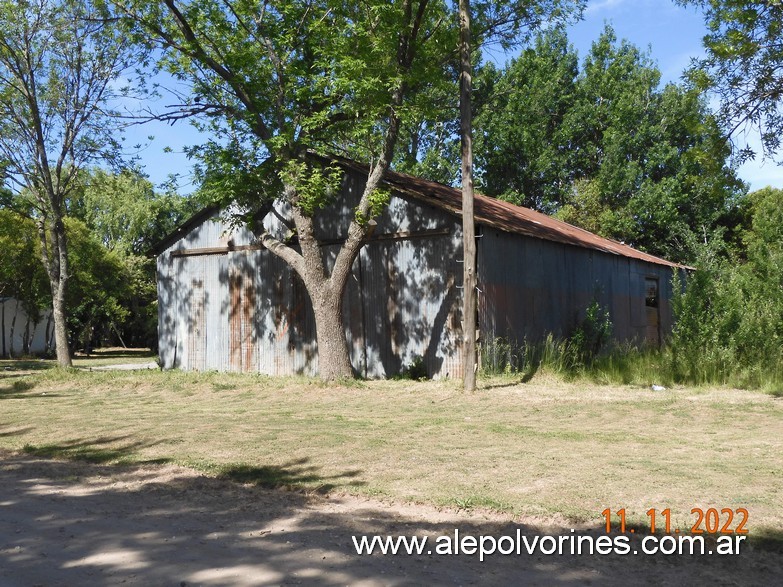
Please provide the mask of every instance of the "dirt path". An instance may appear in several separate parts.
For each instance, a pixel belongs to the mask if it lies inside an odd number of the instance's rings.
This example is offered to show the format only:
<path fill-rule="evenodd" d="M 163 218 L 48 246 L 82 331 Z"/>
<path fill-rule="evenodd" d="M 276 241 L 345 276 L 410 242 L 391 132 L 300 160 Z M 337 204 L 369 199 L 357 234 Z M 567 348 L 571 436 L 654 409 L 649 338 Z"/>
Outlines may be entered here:
<path fill-rule="evenodd" d="M 0 453 L 0 586 L 116 585 L 123 584 L 188 586 L 193 585 L 458 585 L 704 584 L 773 585 L 783 576 L 781 554 L 745 550 L 740 556 L 720 557 L 494 555 L 482 563 L 477 556 L 357 556 L 350 536 L 363 533 L 401 535 L 452 535 L 457 527 L 462 535 L 513 535 L 521 525 L 497 518 L 439 510 L 430 507 L 389 504 L 347 496 L 307 496 L 293 492 L 267 490 L 204 477 L 190 470 L 169 465 L 123 468 L 48 460 Z M 522 526 L 524 534 L 570 533 L 564 528 L 533 529 Z"/>

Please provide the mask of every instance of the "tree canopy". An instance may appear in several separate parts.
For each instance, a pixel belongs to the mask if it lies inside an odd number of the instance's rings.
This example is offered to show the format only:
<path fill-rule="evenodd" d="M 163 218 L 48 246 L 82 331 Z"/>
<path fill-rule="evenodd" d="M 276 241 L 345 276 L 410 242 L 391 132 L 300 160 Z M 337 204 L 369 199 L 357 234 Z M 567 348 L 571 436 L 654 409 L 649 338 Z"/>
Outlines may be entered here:
<path fill-rule="evenodd" d="M 67 201 L 67 214 L 84 222 L 98 241 L 106 248 L 124 257 L 146 255 L 151 247 L 168 235 L 184 218 L 196 211 L 196 202 L 182 197 L 174 192 L 160 192 L 138 171 L 126 168 L 115 173 L 99 168 L 92 168 L 80 173 L 80 185 Z"/>
<path fill-rule="evenodd" d="M 20 301 L 29 315 L 34 317 L 42 310 L 50 306 L 50 296 L 47 292 L 46 278 L 39 259 L 37 234 L 34 223 L 10 210 L 0 208 L 0 278 L 0 298 L 12 297 Z"/>
<path fill-rule="evenodd" d="M 672 84 L 659 88 L 660 73 L 649 57 L 627 41 L 619 41 L 609 26 L 593 44 L 580 69 L 576 53 L 562 29 L 546 31 L 501 73 L 490 67 L 485 75 L 490 92 L 477 118 L 478 142 L 477 154 L 483 191 L 551 214 L 605 236 L 621 240 L 639 248 L 677 260 L 687 260 L 689 253 L 684 247 L 688 234 L 709 232 L 735 207 L 744 187 L 726 160 L 731 150 L 700 92 Z"/>
<path fill-rule="evenodd" d="M 689 4 L 702 7 L 709 33 L 703 38 L 707 56 L 697 62 L 690 72 L 696 87 L 714 91 L 720 100 L 720 117 L 729 136 L 747 122 L 759 129 L 764 155 L 773 156 L 780 150 L 783 133 L 783 3 L 776 0 L 677 0 L 681 4 Z M 741 154 L 744 159 L 753 156 L 752 148 L 745 147 Z"/>
<path fill-rule="evenodd" d="M 91 168 L 79 174 L 79 184 L 67 202 L 68 221 L 67 226 L 69 238 L 76 240 L 69 255 L 74 270 L 72 290 L 69 294 L 69 304 L 72 309 L 69 326 L 73 340 L 88 348 L 93 344 L 107 341 L 135 346 L 157 347 L 157 294 L 155 261 L 147 256 L 150 249 L 195 211 L 196 202 L 172 192 L 160 192 L 138 171 L 127 169 L 114 173 L 98 168 Z"/>

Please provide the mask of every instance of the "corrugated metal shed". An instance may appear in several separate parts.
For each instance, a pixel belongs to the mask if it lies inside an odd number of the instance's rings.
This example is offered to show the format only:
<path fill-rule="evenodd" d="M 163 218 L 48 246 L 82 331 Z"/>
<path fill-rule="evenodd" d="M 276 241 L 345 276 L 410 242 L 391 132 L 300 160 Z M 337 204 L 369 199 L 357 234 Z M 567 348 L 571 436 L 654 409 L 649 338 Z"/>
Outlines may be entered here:
<path fill-rule="evenodd" d="M 481 339 L 537 340 L 549 333 L 565 337 L 574 329 L 593 300 L 610 310 L 616 339 L 658 344 L 671 326 L 671 274 L 679 266 L 524 208 L 477 195 L 479 306 L 479 326 Z M 270 374 L 314 374 L 317 364 L 315 325 L 310 299 L 298 276 L 259 243 L 249 230 L 230 225 L 215 208 L 205 210 L 158 246 L 159 329 L 161 361 L 166 368 L 248 371 Z M 385 179 L 393 194 L 374 231 L 355 261 L 343 303 L 346 337 L 355 371 L 366 377 L 394 376 L 420 358 L 431 376 L 459 376 L 462 370 L 461 328 L 462 276 L 461 192 L 454 188 L 392 172 Z M 327 264 L 332 262 L 366 178 L 366 167 L 344 159 L 329 158 L 347 170 L 342 193 L 331 213 L 319 216 L 318 237 L 332 243 L 321 247 Z M 264 229 L 282 236 L 288 229 L 281 220 L 287 213 L 287 205 L 278 202 L 275 213 L 265 216 Z"/>
<path fill-rule="evenodd" d="M 211 216 L 180 231 L 181 237 L 168 240 L 158 257 L 159 321 L 159 350 L 163 367 L 199 370 L 251 371 L 272 374 L 315 374 L 317 354 L 314 317 L 307 292 L 299 277 L 274 255 L 264 249 L 249 230 L 232 226 L 213 209 Z M 385 210 L 373 235 L 356 258 L 343 303 L 346 334 L 355 371 L 366 377 L 385 377 L 396 375 L 420 356 L 431 375 L 448 376 L 461 370 L 461 357 L 458 340 L 460 317 L 460 299 L 458 287 L 462 269 L 458 261 L 461 238 L 459 223 L 447 212 L 404 196 L 395 196 Z M 363 179 L 349 174 L 344 185 L 347 199 L 356 198 L 363 186 Z M 267 230 L 284 232 L 274 214 L 264 220 Z M 325 259 L 333 261 L 339 244 L 322 247 Z M 319 229 L 322 237 L 328 236 L 335 221 L 326 220 Z"/>

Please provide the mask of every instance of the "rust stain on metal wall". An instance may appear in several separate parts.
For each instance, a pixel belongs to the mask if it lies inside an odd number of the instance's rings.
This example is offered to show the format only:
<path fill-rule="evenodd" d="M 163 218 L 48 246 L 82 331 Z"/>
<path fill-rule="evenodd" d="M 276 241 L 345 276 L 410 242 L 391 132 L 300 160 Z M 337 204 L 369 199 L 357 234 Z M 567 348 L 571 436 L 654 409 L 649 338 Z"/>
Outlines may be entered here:
<path fill-rule="evenodd" d="M 250 267 L 239 266 L 231 267 L 229 278 L 229 344 L 230 370 L 244 372 L 253 371 L 256 367 L 255 355 L 256 347 L 255 324 L 255 315 L 256 293 Z"/>
<path fill-rule="evenodd" d="M 234 267 L 232 267 L 229 276 L 229 295 L 230 299 L 229 316 L 229 341 L 230 369 L 234 371 L 238 371 L 242 370 L 242 356 L 241 352 L 242 340 L 242 318 L 241 314 L 242 294 L 242 274 Z"/>
<path fill-rule="evenodd" d="M 242 302 L 242 347 L 244 360 L 242 367 L 242 371 L 255 371 L 255 309 L 256 297 L 254 284 L 252 279 L 248 278 L 243 291 Z"/>

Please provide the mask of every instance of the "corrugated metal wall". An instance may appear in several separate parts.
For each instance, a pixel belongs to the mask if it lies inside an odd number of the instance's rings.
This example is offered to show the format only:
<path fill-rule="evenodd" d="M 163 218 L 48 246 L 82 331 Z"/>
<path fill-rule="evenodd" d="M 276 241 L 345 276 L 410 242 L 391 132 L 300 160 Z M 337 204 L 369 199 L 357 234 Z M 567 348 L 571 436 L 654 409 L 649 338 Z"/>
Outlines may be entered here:
<path fill-rule="evenodd" d="M 539 341 L 549 333 L 559 337 L 568 337 L 584 318 L 586 309 L 594 300 L 609 311 L 613 326 L 613 337 L 620 341 L 657 343 L 661 335 L 671 331 L 672 319 L 670 302 L 672 272 L 668 267 L 586 249 L 518 235 L 513 235 L 489 229 L 484 231 L 478 243 L 479 322 L 483 340 L 499 337 L 520 343 L 524 340 Z M 657 308 L 647 308 L 646 285 L 651 280 L 655 281 L 659 289 Z M 654 317 L 659 321 L 657 340 L 653 340 L 647 323 Z"/>
<path fill-rule="evenodd" d="M 311 303 L 302 281 L 287 265 L 266 250 L 244 250 L 181 256 L 182 251 L 212 248 L 232 242 L 236 246 L 252 244 L 254 236 L 244 228 L 234 228 L 215 216 L 158 256 L 159 323 L 160 355 L 163 367 L 192 370 L 251 371 L 273 375 L 294 374 L 314 374 L 317 367 L 316 331 Z M 395 196 L 374 231 L 378 239 L 365 244 L 354 265 L 343 302 L 346 335 L 354 369 L 365 377 L 386 377 L 396 375 L 421 357 L 430 376 L 454 376 L 462 370 L 458 335 L 461 318 L 461 297 L 459 293 L 462 265 L 457 262 L 462 234 L 453 216 L 426 205 Z M 323 248 L 327 264 L 333 261 L 338 246 Z M 349 181 L 348 189 L 355 193 L 362 185 Z M 282 232 L 281 226 L 266 226 L 270 231 Z"/>
<path fill-rule="evenodd" d="M 24 354 L 42 354 L 52 350 L 54 327 L 51 310 L 44 310 L 36 321 L 26 313 L 23 303 L 14 298 L 6 297 L 0 299 L 0 358 L 17 357 Z"/>

